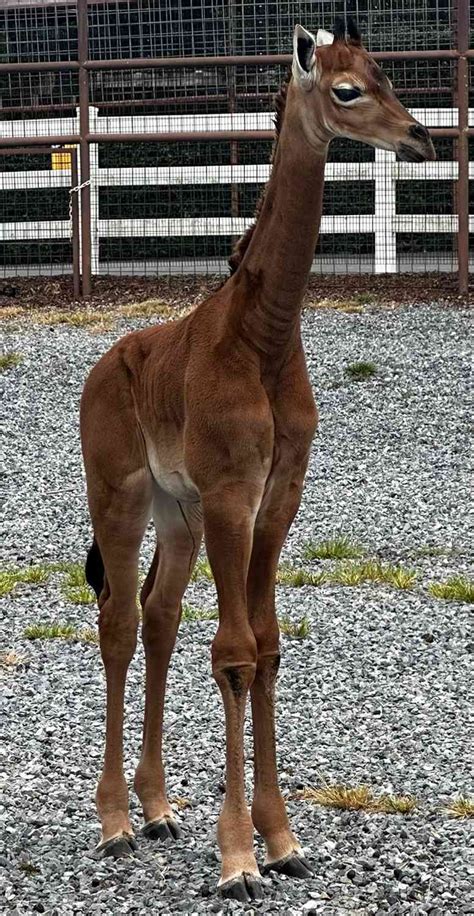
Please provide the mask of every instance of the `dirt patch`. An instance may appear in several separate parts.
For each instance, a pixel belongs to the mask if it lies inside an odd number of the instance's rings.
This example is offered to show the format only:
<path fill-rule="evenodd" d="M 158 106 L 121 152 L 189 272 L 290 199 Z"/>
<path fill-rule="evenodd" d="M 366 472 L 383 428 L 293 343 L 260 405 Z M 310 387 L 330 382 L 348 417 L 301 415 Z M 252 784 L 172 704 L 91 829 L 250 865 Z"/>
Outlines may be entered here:
<path fill-rule="evenodd" d="M 221 285 L 222 277 L 197 277 L 191 276 L 168 278 L 122 277 L 94 277 L 92 283 L 92 294 L 89 300 L 74 300 L 72 278 L 68 276 L 53 277 L 15 278 L 10 281 L 0 281 L 0 310 L 16 308 L 29 311 L 58 309 L 77 310 L 86 307 L 94 310 L 107 311 L 132 302 L 137 303 L 152 299 L 158 299 L 170 306 L 180 308 L 193 306 L 207 297 Z M 351 301 L 362 306 L 366 304 L 404 304 L 418 302 L 441 301 L 451 304 L 464 304 L 473 300 L 474 285 L 466 298 L 459 295 L 456 274 L 392 274 L 388 275 L 325 275 L 311 276 L 305 300 L 306 305 L 317 307 L 321 300 Z"/>

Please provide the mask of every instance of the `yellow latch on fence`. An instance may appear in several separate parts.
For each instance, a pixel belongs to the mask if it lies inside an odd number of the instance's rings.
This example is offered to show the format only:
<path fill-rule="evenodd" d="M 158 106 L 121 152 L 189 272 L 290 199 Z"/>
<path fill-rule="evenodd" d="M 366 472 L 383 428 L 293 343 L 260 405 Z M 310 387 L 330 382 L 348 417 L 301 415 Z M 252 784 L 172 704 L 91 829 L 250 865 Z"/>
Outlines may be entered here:
<path fill-rule="evenodd" d="M 69 170 L 71 167 L 71 154 L 63 150 L 69 148 L 73 148 L 72 144 L 68 145 L 60 151 L 51 153 L 51 164 L 52 170 Z"/>

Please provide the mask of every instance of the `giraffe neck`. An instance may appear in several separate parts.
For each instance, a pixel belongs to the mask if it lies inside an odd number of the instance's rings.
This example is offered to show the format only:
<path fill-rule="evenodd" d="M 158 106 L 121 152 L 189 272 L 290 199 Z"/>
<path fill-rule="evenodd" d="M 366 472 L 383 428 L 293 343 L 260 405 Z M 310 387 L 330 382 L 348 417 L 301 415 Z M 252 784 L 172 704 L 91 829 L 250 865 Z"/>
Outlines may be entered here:
<path fill-rule="evenodd" d="M 299 340 L 301 307 L 318 236 L 321 216 L 325 166 L 328 142 L 312 131 L 311 138 L 307 136 L 297 107 L 291 106 L 290 92 L 270 179 L 250 243 L 235 275 L 235 280 L 239 287 L 239 323 L 241 332 L 247 342 L 261 353 L 273 356 L 277 353 L 283 354 Z"/>

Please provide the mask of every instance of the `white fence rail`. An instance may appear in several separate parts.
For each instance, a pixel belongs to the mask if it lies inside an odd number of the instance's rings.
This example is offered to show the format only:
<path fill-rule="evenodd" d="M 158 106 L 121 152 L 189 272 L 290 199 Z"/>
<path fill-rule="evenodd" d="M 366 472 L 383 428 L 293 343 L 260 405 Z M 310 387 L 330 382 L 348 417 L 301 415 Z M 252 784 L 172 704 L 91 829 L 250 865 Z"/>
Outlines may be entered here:
<path fill-rule="evenodd" d="M 133 237 L 173 237 L 241 235 L 249 223 L 249 219 L 238 217 L 155 218 L 99 219 L 99 187 L 194 185 L 261 183 L 267 181 L 271 170 L 268 164 L 151 167 L 98 168 L 98 144 L 91 144 L 92 273 L 109 272 L 110 264 L 99 261 L 99 240 L 104 238 Z M 374 162 L 329 162 L 326 168 L 326 181 L 373 181 L 375 188 L 375 207 L 372 215 L 354 215 L 322 216 L 321 234 L 370 233 L 374 235 L 375 251 L 372 268 L 376 274 L 397 271 L 396 233 L 456 233 L 458 216 L 451 214 L 396 214 L 396 183 L 400 180 L 457 180 L 458 162 L 445 160 L 418 164 L 396 162 L 395 153 L 376 149 Z M 102 134 L 122 132 L 133 133 L 246 130 L 270 130 L 273 124 L 273 113 L 220 114 L 183 116 L 126 116 L 99 118 L 95 108 L 90 108 L 91 132 Z M 61 239 L 70 238 L 70 220 L 43 220 L 0 223 L 0 242 Z M 24 137 L 75 134 L 79 128 L 77 118 L 0 122 L 0 135 L 20 143 Z M 0 172 L 0 193 L 5 190 L 70 188 L 70 171 L 35 170 L 18 172 Z M 457 109 L 413 109 L 412 115 L 430 127 L 449 127 L 456 126 Z M 357 268 L 357 258 L 344 260 L 345 269 Z M 0 267 L 0 276 L 16 272 L 14 267 Z M 132 270 L 139 265 L 129 261 L 122 268 Z M 469 177 L 474 180 L 474 161 L 469 165 Z M 165 261 L 167 273 L 178 263 Z M 474 126 L 474 108 L 469 113 L 469 124 Z M 474 231 L 474 216 L 470 216 L 470 231 Z M 34 272 L 32 265 L 28 265 L 28 273 Z"/>

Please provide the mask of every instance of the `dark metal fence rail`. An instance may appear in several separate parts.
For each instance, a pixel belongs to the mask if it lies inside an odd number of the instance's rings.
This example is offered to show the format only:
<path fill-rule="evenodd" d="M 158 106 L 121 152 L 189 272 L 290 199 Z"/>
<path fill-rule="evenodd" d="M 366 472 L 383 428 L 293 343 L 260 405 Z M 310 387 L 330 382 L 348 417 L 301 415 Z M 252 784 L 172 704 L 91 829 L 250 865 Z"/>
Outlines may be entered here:
<path fill-rule="evenodd" d="M 211 103 L 228 111 L 245 110 L 250 103 L 258 110 L 267 110 L 270 91 L 259 92 L 259 79 L 265 84 L 264 72 L 290 64 L 291 56 L 279 50 L 286 44 L 295 4 L 289 3 L 284 26 L 276 2 L 243 0 L 238 6 L 244 12 L 237 21 L 233 3 L 220 0 L 194 0 L 192 7 L 200 7 L 202 13 L 198 29 L 180 1 L 124 0 L 46 0 L 34 4 L 23 0 L 3 0 L 3 6 L 18 18 L 18 38 L 14 48 L 0 49 L 0 75 L 27 76 L 58 73 L 62 80 L 67 72 L 77 81 L 68 98 L 51 105 L 34 105 L 30 111 L 68 110 L 78 102 L 79 123 L 77 132 L 53 135 L 0 136 L 0 148 L 51 146 L 61 144 L 79 145 L 81 194 L 81 259 L 83 296 L 90 295 L 92 260 L 91 217 L 91 144 L 139 144 L 151 141 L 166 144 L 228 143 L 235 163 L 239 143 L 270 141 L 272 130 L 129 131 L 103 132 L 90 129 L 90 106 L 96 104 L 97 85 L 91 86 L 91 76 L 110 73 L 171 73 L 171 85 L 179 86 L 177 72 L 221 70 L 233 76 L 223 81 L 225 92 L 181 98 L 182 105 L 197 112 Z M 356 0 L 351 11 L 367 22 L 378 17 L 380 27 L 368 32 L 379 39 L 379 50 L 370 50 L 376 59 L 404 67 L 405 62 L 422 66 L 450 67 L 447 86 L 422 86 L 406 86 L 401 91 L 419 98 L 451 94 L 452 104 L 458 111 L 458 125 L 432 128 L 434 138 L 449 138 L 454 142 L 458 173 L 452 208 L 458 219 L 457 242 L 457 264 L 460 293 L 467 293 L 469 264 L 469 138 L 474 136 L 474 128 L 469 127 L 469 64 L 474 58 L 474 50 L 469 49 L 469 0 L 430 0 L 414 11 L 409 33 L 397 26 L 397 17 L 392 3 L 379 3 L 380 9 L 373 10 L 369 1 Z M 25 34 L 22 16 L 26 10 L 36 9 L 39 17 L 52 6 L 58 18 L 55 27 L 63 37 L 59 42 L 51 37 L 51 49 L 61 53 L 61 59 L 23 59 L 31 54 L 31 39 Z M 137 107 L 177 105 L 180 99 L 157 98 L 157 81 L 150 79 L 150 98 L 109 99 L 97 103 L 106 112 L 120 106 L 136 112 Z M 128 28 L 118 42 L 128 54 L 121 59 L 102 57 L 106 40 L 123 16 L 127 17 Z M 326 17 L 346 12 L 346 3 L 335 0 L 322 0 L 318 7 Z M 309 23 L 314 17 L 314 3 L 297 3 L 301 19 Z M 11 104 L 3 107 L 4 117 L 26 110 L 27 106 Z M 265 31 L 263 47 L 271 53 L 258 53 L 257 38 Z M 405 50 L 397 45 L 409 39 L 420 46 Z M 139 56 L 136 51 L 142 52 L 149 41 L 150 57 Z M 237 198 L 233 192 L 231 213 L 238 212 Z M 418 16 L 426 31 L 417 31 Z M 254 77 L 250 80 L 247 68 L 253 68 Z M 227 53 L 211 54 L 218 47 Z M 257 103 L 266 99 L 264 109 Z M 428 46 L 437 42 L 445 47 Z M 178 48 L 186 54 L 176 54 Z"/>

